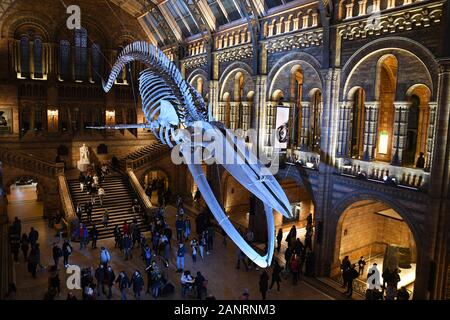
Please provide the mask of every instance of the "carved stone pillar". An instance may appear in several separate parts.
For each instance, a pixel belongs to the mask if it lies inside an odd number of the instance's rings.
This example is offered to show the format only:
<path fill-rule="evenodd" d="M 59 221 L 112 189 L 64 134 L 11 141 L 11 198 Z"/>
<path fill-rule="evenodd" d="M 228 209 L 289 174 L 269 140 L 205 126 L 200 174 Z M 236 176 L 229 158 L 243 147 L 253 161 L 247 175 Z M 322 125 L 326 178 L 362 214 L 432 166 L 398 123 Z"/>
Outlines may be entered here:
<path fill-rule="evenodd" d="M 346 14 L 345 19 L 348 19 L 353 17 L 353 3 L 348 3 L 350 4 L 346 4 Z"/>
<path fill-rule="evenodd" d="M 363 157 L 365 161 L 370 161 L 374 159 L 374 154 L 376 142 L 377 134 L 378 112 L 379 107 L 378 102 L 365 102 L 365 115 L 364 138 L 364 157 Z"/>
<path fill-rule="evenodd" d="M 393 165 L 400 166 L 402 165 L 403 152 L 406 146 L 406 141 L 408 122 L 408 118 L 409 108 L 411 104 L 410 102 L 394 102 L 395 113 L 394 120 L 393 138 L 392 151 L 393 156 L 391 164 Z"/>
<path fill-rule="evenodd" d="M 310 131 L 310 126 L 311 108 L 310 104 L 312 104 L 308 101 L 302 101 L 301 104 L 302 115 L 301 128 L 300 130 L 301 132 L 300 144 L 301 150 L 306 151 L 308 150 Z"/>
<path fill-rule="evenodd" d="M 352 112 L 353 107 L 354 103 L 353 101 L 340 102 L 339 118 L 338 137 L 337 156 L 341 157 L 345 157 L 350 156 L 349 150 L 350 150 L 349 142 L 350 140 Z"/>
<path fill-rule="evenodd" d="M 219 120 L 218 117 L 219 111 L 218 113 L 219 105 L 219 85 L 218 80 L 209 80 L 209 104 L 208 108 L 212 109 L 207 111 L 214 116 L 213 117 L 217 120 Z"/>
<path fill-rule="evenodd" d="M 254 96 L 253 109 L 251 113 L 251 127 L 256 128 L 257 132 L 257 139 L 258 151 L 263 148 L 265 142 L 264 135 L 259 133 L 265 132 L 266 118 L 266 99 L 267 79 L 267 75 L 259 75 L 255 77 L 255 92 Z"/>
<path fill-rule="evenodd" d="M 358 10 L 358 16 L 361 16 L 366 14 L 366 12 L 367 0 L 361 0 L 359 1 L 358 2 L 359 7 Z"/>

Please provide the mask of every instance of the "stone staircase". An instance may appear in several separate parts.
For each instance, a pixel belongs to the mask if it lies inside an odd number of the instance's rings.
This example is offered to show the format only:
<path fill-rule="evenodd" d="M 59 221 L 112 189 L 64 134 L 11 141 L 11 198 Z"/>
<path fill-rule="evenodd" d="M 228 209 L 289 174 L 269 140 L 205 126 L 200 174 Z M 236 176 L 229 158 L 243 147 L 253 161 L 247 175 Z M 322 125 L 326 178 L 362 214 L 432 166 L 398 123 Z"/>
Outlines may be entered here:
<path fill-rule="evenodd" d="M 128 167 L 134 170 L 151 162 L 154 161 L 164 155 L 170 150 L 167 145 L 165 145 L 158 141 L 156 141 L 146 146 L 141 148 L 129 154 L 125 157 L 119 160 L 120 162 L 119 169 L 124 173 Z"/>
<path fill-rule="evenodd" d="M 145 228 L 141 214 L 134 214 L 131 205 L 133 199 L 138 197 L 128 181 L 127 177 L 112 174 L 106 177 L 105 181 L 101 184 L 105 191 L 105 195 L 103 203 L 104 207 L 101 207 L 97 197 L 92 213 L 93 224 L 95 224 L 99 232 L 99 239 L 113 237 L 113 230 L 117 224 L 120 228 L 126 220 L 130 224 L 134 218 L 143 232 Z M 81 192 L 78 179 L 67 180 L 74 208 L 79 202 L 83 205 L 90 200 L 90 195 L 85 192 Z M 108 209 L 109 215 L 109 223 L 107 228 L 104 228 L 102 221 L 103 219 L 104 208 Z M 83 221 L 86 222 L 86 215 L 83 213 Z"/>

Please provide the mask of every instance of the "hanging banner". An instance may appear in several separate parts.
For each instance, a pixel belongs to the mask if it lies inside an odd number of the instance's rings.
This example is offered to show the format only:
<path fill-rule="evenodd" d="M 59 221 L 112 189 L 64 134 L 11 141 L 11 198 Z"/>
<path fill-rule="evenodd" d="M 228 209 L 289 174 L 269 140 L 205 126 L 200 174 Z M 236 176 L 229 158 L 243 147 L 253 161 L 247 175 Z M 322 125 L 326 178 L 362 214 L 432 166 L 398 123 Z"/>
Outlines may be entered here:
<path fill-rule="evenodd" d="M 276 118 L 275 141 L 274 147 L 280 149 L 286 149 L 289 136 L 288 124 L 289 118 L 289 107 L 283 106 L 284 105 L 277 105 Z"/>

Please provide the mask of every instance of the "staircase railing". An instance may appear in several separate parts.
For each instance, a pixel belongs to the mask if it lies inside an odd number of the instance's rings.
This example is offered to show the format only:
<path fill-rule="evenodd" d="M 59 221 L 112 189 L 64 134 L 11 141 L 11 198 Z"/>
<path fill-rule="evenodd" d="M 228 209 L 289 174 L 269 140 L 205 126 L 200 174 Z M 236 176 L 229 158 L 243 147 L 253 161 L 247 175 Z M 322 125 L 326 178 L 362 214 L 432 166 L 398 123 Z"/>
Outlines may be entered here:
<path fill-rule="evenodd" d="M 70 193 L 69 187 L 66 178 L 64 174 L 59 174 L 57 178 L 58 183 L 58 187 L 60 198 L 60 200 L 64 214 L 64 219 L 67 224 L 67 234 L 69 238 L 72 233 L 72 226 L 74 221 L 76 221 L 76 214 L 73 202 Z"/>
<path fill-rule="evenodd" d="M 166 145 L 161 145 L 144 156 L 143 156 L 133 160 L 134 159 L 126 159 L 125 164 L 125 170 L 131 169 L 132 170 L 136 170 L 145 166 L 150 163 L 154 162 L 154 161 L 159 159 L 167 154 L 170 150 Z"/>
<path fill-rule="evenodd" d="M 136 193 L 138 197 L 141 204 L 143 204 L 146 212 L 150 213 L 158 208 L 154 206 L 153 206 L 151 202 L 146 194 L 134 172 L 130 169 L 128 169 L 127 172 L 130 184 Z"/>
<path fill-rule="evenodd" d="M 0 161 L 15 167 L 26 170 L 34 172 L 45 176 L 54 177 L 59 174 L 64 173 L 64 163 L 56 163 L 36 158 L 16 150 L 13 150 L 2 147 L 0 147 Z"/>

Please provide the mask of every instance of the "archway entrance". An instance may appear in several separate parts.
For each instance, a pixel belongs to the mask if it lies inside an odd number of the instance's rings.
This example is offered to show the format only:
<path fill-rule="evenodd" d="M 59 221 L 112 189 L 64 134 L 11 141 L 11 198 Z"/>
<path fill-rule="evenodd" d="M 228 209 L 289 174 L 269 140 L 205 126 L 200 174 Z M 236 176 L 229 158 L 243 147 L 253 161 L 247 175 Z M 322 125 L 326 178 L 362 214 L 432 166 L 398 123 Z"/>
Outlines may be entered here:
<path fill-rule="evenodd" d="M 27 220 L 35 218 L 42 218 L 44 210 L 43 202 L 41 201 L 42 191 L 37 179 L 23 176 L 13 180 L 13 181 L 7 188 L 8 210 L 8 214 L 10 219 L 17 217 L 22 220 Z"/>
<path fill-rule="evenodd" d="M 397 288 L 406 287 L 412 297 L 416 275 L 416 265 L 417 257 L 416 244 L 412 233 L 408 225 L 399 213 L 383 202 L 375 200 L 364 200 L 355 202 L 344 211 L 339 220 L 336 235 L 336 241 L 333 267 L 331 273 L 332 278 L 342 283 L 340 264 L 344 257 L 348 256 L 352 264 L 356 264 L 358 271 L 358 262 L 361 257 L 365 258 L 366 264 L 364 269 L 354 283 L 354 289 L 364 295 L 366 288 L 367 271 L 375 262 L 381 275 L 388 267 L 390 271 L 398 269 L 400 278 Z"/>
<path fill-rule="evenodd" d="M 150 200 L 153 205 L 162 205 L 163 200 L 163 196 L 169 189 L 169 180 L 167 175 L 164 171 L 160 170 L 151 170 L 144 175 L 143 180 L 143 184 L 145 191 L 146 195 L 148 196 Z"/>

